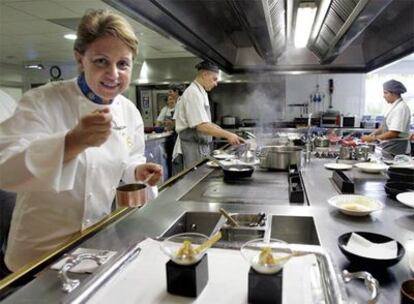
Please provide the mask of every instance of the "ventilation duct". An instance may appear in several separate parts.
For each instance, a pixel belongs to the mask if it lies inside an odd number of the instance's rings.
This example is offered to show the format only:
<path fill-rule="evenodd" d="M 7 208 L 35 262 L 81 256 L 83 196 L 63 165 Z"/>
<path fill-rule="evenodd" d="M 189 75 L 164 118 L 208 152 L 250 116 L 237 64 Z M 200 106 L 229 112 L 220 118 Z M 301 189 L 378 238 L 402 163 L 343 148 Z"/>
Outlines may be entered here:
<path fill-rule="evenodd" d="M 331 62 L 337 57 L 333 55 L 333 51 L 338 42 L 348 30 L 350 27 L 367 4 L 369 0 L 322 0 L 317 13 L 317 17 L 312 30 L 312 33 L 308 47 L 314 54 L 318 56 L 322 63 L 327 63 Z"/>

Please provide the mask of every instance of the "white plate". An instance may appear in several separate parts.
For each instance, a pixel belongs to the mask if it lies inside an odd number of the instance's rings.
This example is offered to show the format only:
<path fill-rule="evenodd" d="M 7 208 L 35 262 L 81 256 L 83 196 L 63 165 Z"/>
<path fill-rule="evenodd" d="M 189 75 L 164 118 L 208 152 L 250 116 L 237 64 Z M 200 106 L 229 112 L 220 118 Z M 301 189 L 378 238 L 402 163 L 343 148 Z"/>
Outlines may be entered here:
<path fill-rule="evenodd" d="M 352 165 L 341 163 L 328 163 L 324 164 L 324 167 L 331 170 L 347 170 L 352 169 Z"/>
<path fill-rule="evenodd" d="M 216 162 L 213 161 L 209 161 L 205 164 L 208 164 L 206 165 L 212 168 L 217 168 L 221 166 Z"/>
<path fill-rule="evenodd" d="M 222 160 L 227 159 L 232 159 L 236 156 L 234 155 L 228 154 L 222 153 L 224 154 L 219 154 L 213 155 L 214 158 Z"/>
<path fill-rule="evenodd" d="M 348 215 L 357 216 L 364 216 L 368 215 L 372 212 L 380 210 L 384 207 L 384 204 L 377 200 L 376 199 L 361 195 L 337 195 L 328 199 L 328 203 L 332 206 L 336 208 L 343 213 Z"/>
<path fill-rule="evenodd" d="M 388 166 L 384 164 L 380 163 L 368 162 L 364 163 L 359 163 L 355 164 L 355 167 L 359 168 L 361 171 L 369 173 L 379 173 L 387 169 Z"/>
<path fill-rule="evenodd" d="M 399 193 L 396 197 L 398 201 L 412 208 L 414 208 L 414 192 L 402 192 L 404 193 Z"/>

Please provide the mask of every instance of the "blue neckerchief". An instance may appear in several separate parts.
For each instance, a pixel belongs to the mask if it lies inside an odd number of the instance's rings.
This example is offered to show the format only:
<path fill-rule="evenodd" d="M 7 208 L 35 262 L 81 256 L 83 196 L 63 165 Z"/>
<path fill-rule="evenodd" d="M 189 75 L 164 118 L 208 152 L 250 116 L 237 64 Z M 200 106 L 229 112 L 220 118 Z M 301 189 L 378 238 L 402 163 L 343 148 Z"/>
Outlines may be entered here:
<path fill-rule="evenodd" d="M 84 73 L 81 73 L 78 77 L 77 82 L 80 89 L 84 95 L 86 97 L 93 102 L 97 104 L 105 104 L 101 98 L 93 92 L 86 82 L 85 76 Z M 112 100 L 109 102 L 112 103 Z"/>

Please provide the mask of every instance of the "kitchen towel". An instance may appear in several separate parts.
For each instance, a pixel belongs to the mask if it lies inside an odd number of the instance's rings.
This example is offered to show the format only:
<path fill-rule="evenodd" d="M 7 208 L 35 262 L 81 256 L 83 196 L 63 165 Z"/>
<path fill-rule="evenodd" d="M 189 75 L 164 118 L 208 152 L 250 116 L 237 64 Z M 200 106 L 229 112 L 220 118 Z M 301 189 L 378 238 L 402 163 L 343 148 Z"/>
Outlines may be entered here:
<path fill-rule="evenodd" d="M 104 255 L 105 257 L 103 264 L 104 264 L 112 257 L 117 253 L 116 251 L 100 250 L 96 249 L 84 248 L 78 248 L 70 254 L 70 256 L 66 256 L 51 266 L 51 269 L 60 270 L 67 261 L 71 256 L 79 254 L 83 253 L 87 253 Z M 99 265 L 93 260 L 82 260 L 78 265 L 77 265 L 70 269 L 70 272 L 77 273 L 92 273 Z"/>
<path fill-rule="evenodd" d="M 378 259 L 392 259 L 397 257 L 398 249 L 396 241 L 391 241 L 384 243 L 374 243 L 355 233 L 352 233 L 350 238 L 346 246 L 344 246 L 348 251 L 354 254 L 365 257 L 369 258 Z"/>

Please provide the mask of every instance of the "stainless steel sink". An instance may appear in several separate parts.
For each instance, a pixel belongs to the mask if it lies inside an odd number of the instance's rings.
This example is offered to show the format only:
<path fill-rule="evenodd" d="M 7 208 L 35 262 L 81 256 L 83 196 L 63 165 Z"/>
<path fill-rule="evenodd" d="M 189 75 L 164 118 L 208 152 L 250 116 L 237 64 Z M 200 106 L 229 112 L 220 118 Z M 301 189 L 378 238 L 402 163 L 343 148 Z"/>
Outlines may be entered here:
<path fill-rule="evenodd" d="M 233 213 L 235 214 L 230 214 L 233 219 L 242 227 L 264 227 L 266 224 L 266 217 L 264 213 Z M 225 225 L 230 227 L 230 224 L 228 220 L 227 220 Z"/>
<path fill-rule="evenodd" d="M 291 243 L 299 244 L 320 245 L 319 239 L 317 234 L 316 227 L 314 222 L 313 217 L 307 216 L 289 216 L 273 215 L 271 218 L 271 226 L 270 237 L 273 238 L 282 240 Z"/>
<path fill-rule="evenodd" d="M 185 212 L 163 233 L 161 234 L 160 238 L 165 238 L 179 233 L 194 232 L 203 234 L 207 236 L 211 236 L 216 230 L 217 232 L 219 228 L 224 222 L 224 217 L 221 222 L 222 215 L 217 212 Z"/>
<path fill-rule="evenodd" d="M 265 233 L 265 229 L 245 228 L 241 227 L 237 228 L 228 228 L 224 227 L 221 229 L 222 237 L 220 241 L 221 242 L 229 242 L 240 243 L 242 244 L 250 240 L 261 238 L 263 238 Z"/>

